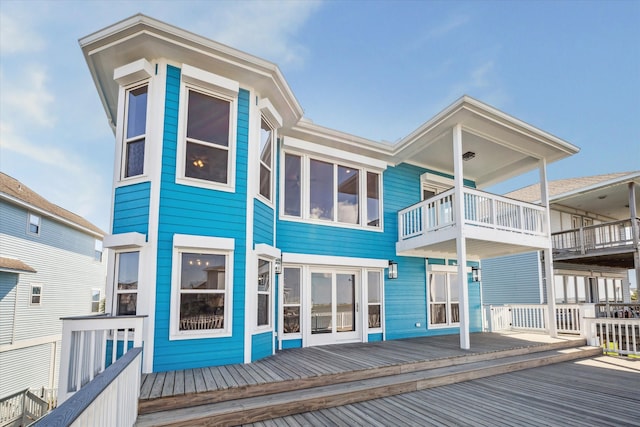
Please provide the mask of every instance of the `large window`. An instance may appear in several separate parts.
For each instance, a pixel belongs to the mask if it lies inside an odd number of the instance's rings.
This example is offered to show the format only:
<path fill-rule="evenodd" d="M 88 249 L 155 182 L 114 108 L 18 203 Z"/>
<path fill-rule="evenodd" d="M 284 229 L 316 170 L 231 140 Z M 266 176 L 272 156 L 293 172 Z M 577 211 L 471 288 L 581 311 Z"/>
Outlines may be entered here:
<path fill-rule="evenodd" d="M 272 199 L 272 177 L 273 163 L 274 129 L 264 117 L 261 119 L 260 144 L 260 163 L 259 186 L 259 193 L 270 202 Z"/>
<path fill-rule="evenodd" d="M 300 315 L 301 301 L 301 268 L 297 267 L 287 267 L 283 269 L 282 279 L 283 277 L 283 332 L 287 334 L 301 333 Z"/>
<path fill-rule="evenodd" d="M 258 263 L 258 276 L 257 299 L 257 326 L 269 326 L 271 323 L 271 288 L 272 290 L 271 281 L 271 262 L 259 258 Z"/>
<path fill-rule="evenodd" d="M 116 275 L 117 281 L 115 293 L 116 315 L 136 315 L 137 309 L 138 282 L 139 266 L 139 252 L 121 252 L 116 255 Z"/>
<path fill-rule="evenodd" d="M 230 154 L 231 144 L 231 139 L 230 135 L 232 115 L 232 102 L 228 99 L 222 98 L 209 93 L 191 88 L 187 88 L 187 101 L 185 135 L 186 139 L 184 161 L 184 177 L 213 183 L 226 185 L 230 184 L 230 178 L 231 158 Z"/>
<path fill-rule="evenodd" d="M 226 309 L 228 297 L 228 255 L 223 253 L 178 251 L 178 281 L 179 285 L 177 298 L 178 313 L 178 331 L 207 331 L 224 330 L 226 326 L 226 321 L 228 314 Z"/>
<path fill-rule="evenodd" d="M 450 272 L 437 272 L 433 271 L 428 274 L 430 323 L 433 326 L 446 326 L 459 324 L 459 306 L 457 274 Z"/>
<path fill-rule="evenodd" d="M 367 273 L 368 299 L 368 328 L 381 328 L 382 286 L 381 271 L 370 271 Z"/>
<path fill-rule="evenodd" d="M 289 153 L 285 153 L 284 160 L 284 194 L 283 211 L 285 216 L 315 221 L 323 221 L 356 226 L 380 228 L 381 210 L 380 183 L 380 174 L 360 168 L 307 157 Z"/>
<path fill-rule="evenodd" d="M 123 172 L 122 177 L 127 178 L 144 174 L 145 141 L 146 135 L 148 86 L 146 84 L 128 90 L 126 93 L 125 133 L 123 145 Z"/>

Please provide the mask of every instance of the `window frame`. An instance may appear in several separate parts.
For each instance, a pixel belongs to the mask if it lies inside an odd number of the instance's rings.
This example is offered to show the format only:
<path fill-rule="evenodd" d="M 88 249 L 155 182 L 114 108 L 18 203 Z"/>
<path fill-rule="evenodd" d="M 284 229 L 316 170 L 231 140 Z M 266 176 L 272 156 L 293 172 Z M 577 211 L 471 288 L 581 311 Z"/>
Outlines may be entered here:
<path fill-rule="evenodd" d="M 205 71 L 187 65 L 183 65 L 180 89 L 180 107 L 178 125 L 178 137 L 176 157 L 176 183 L 190 186 L 229 192 L 235 192 L 236 163 L 237 147 L 238 87 L 237 83 Z M 188 113 L 188 101 L 190 91 L 194 91 L 229 103 L 229 124 L 228 147 L 206 141 L 195 140 L 187 141 Z M 227 153 L 227 182 L 223 183 L 192 177 L 186 176 L 186 151 L 189 143 L 193 143 L 216 149 L 224 149 Z"/>
<path fill-rule="evenodd" d="M 92 288 L 91 291 L 91 313 L 100 313 L 100 305 L 102 298 L 102 290 L 97 288 Z M 97 301 L 93 300 L 96 295 L 96 291 L 98 297 Z M 95 311 L 94 309 L 94 304 L 96 304 L 97 302 L 97 307 Z"/>
<path fill-rule="evenodd" d="M 258 257 L 257 263 L 256 292 L 256 329 L 259 330 L 271 329 L 273 326 L 273 308 L 274 300 L 273 296 L 274 280 L 273 261 L 263 257 Z M 268 267 L 268 272 L 267 272 L 269 283 L 269 287 L 267 291 L 261 291 L 259 283 L 261 275 L 260 270 L 260 263 L 261 261 L 265 262 Z M 259 324 L 260 295 L 267 295 L 267 323 L 263 324 Z"/>
<path fill-rule="evenodd" d="M 232 336 L 233 300 L 233 290 L 234 244 L 232 239 L 198 236 L 174 235 L 174 244 L 172 254 L 172 265 L 169 340 L 201 339 L 210 338 L 228 337 Z M 224 328 L 218 329 L 196 330 L 180 330 L 179 326 L 180 318 L 180 297 L 182 293 L 180 285 L 182 270 L 182 253 L 191 253 L 221 255 L 225 255 L 224 320 Z"/>
<path fill-rule="evenodd" d="M 368 332 L 371 333 L 382 332 L 384 325 L 384 271 L 379 269 L 367 269 L 364 273 L 366 277 L 367 295 L 366 305 L 367 305 L 366 317 L 367 321 L 366 323 Z M 370 274 L 376 274 L 378 277 L 378 284 L 380 299 L 378 302 L 372 302 L 369 290 L 370 283 L 369 282 Z M 373 327 L 369 326 L 369 308 L 372 306 L 379 306 L 379 327 Z"/>
<path fill-rule="evenodd" d="M 281 308 L 283 312 L 279 313 L 282 317 L 282 330 L 283 336 L 289 339 L 301 338 L 303 330 L 303 285 L 303 267 L 299 265 L 283 265 L 282 269 L 282 273 L 280 276 L 282 292 L 281 294 L 282 300 Z M 298 303 L 291 303 L 285 302 L 284 290 L 285 288 L 285 270 L 298 270 Z M 294 308 L 298 308 L 298 332 L 288 332 L 284 330 L 285 319 L 285 312 L 287 308 Z"/>
<path fill-rule="evenodd" d="M 28 215 L 26 228 L 27 226 L 27 233 L 31 235 L 38 236 L 40 235 L 42 226 L 42 216 L 29 211 Z M 36 227 L 36 231 L 32 231 L 31 228 L 32 224 Z M 32 218 L 37 219 L 37 223 L 32 222 Z"/>
<path fill-rule="evenodd" d="M 451 291 L 452 286 L 457 286 L 457 280 L 452 283 L 451 276 L 453 275 L 458 276 L 457 267 L 455 271 L 448 269 L 438 268 L 438 266 L 434 266 L 435 268 L 427 270 L 427 303 L 428 307 L 427 314 L 427 323 L 429 329 L 439 329 L 456 327 L 460 327 L 460 322 L 453 322 L 452 306 L 453 302 L 458 304 L 458 311 L 460 306 L 460 299 L 459 295 L 457 301 L 452 301 L 451 296 L 452 292 Z M 445 301 L 431 301 L 431 290 L 432 284 L 431 275 L 440 275 L 440 274 L 445 276 L 445 286 L 446 296 Z M 431 314 L 432 310 L 432 305 L 445 303 L 446 317 L 446 323 L 433 323 Z"/>
<path fill-rule="evenodd" d="M 42 304 L 43 290 L 43 284 L 41 283 L 31 283 L 30 285 L 29 302 L 29 306 L 32 307 L 40 307 L 44 304 Z M 39 289 L 39 292 L 37 294 L 33 294 L 35 289 Z M 38 298 L 38 302 L 34 302 L 34 296 Z"/>
<path fill-rule="evenodd" d="M 117 316 L 130 316 L 137 315 L 139 310 L 140 275 L 140 261 L 141 253 L 140 249 L 132 249 L 130 250 L 124 250 L 116 251 L 114 257 L 114 264 L 113 295 L 112 312 Z M 128 253 L 137 253 L 138 255 L 137 284 L 135 290 L 131 290 L 127 289 L 123 290 L 118 289 L 118 284 L 120 269 L 120 258 L 122 254 L 126 254 Z M 134 314 L 121 315 L 118 313 L 119 301 L 119 294 L 136 294 L 136 313 Z"/>
<path fill-rule="evenodd" d="M 307 223 L 379 232 L 384 232 L 383 170 L 349 161 L 320 155 L 314 153 L 310 154 L 295 150 L 287 149 L 282 151 L 280 158 L 280 209 L 279 215 L 281 220 Z M 332 164 L 333 171 L 333 210 L 332 219 L 324 219 L 312 218 L 310 213 L 311 193 L 311 160 Z M 358 223 L 338 222 L 338 172 L 340 167 L 357 170 L 359 175 L 358 194 Z M 286 162 L 287 156 L 300 157 L 300 216 L 289 215 L 285 213 L 286 185 Z M 368 173 L 377 174 L 378 204 L 378 225 L 368 225 Z"/>
<path fill-rule="evenodd" d="M 124 106 L 122 120 L 123 120 L 120 158 L 120 181 L 127 181 L 137 179 L 146 175 L 147 168 L 148 146 L 148 128 L 150 105 L 149 99 L 151 94 L 150 79 L 146 79 L 124 87 Z M 141 88 L 146 86 L 147 95 L 145 116 L 144 133 L 128 138 L 127 135 L 129 127 L 129 110 L 130 102 L 129 94 L 133 91 Z M 129 144 L 142 141 L 144 145 L 143 152 L 142 172 L 139 174 L 127 176 L 127 170 L 128 150 Z"/>
<path fill-rule="evenodd" d="M 274 194 L 275 193 L 274 182 L 275 150 L 277 143 L 277 127 L 273 125 L 269 119 L 265 114 L 261 114 L 260 125 L 260 138 L 258 146 L 258 159 L 259 167 L 258 178 L 257 197 L 261 199 L 266 203 L 271 206 L 273 205 L 275 199 Z M 262 152 L 260 152 L 260 147 L 262 140 L 261 136 L 264 122 L 271 130 L 270 165 L 267 165 L 262 159 Z M 261 193 L 262 182 L 262 169 L 263 165 L 268 170 L 269 176 L 269 187 L 270 198 Z"/>

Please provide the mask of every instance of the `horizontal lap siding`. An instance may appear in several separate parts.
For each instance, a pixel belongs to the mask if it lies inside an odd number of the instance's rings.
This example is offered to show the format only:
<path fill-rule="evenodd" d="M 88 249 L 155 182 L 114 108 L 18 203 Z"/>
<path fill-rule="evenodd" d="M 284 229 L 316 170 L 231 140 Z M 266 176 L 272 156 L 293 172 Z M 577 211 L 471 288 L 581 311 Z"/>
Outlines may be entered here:
<path fill-rule="evenodd" d="M 52 345 L 50 342 L 45 344 L 13 350 L 0 353 L 0 397 L 4 397 L 11 394 L 21 391 L 27 388 L 32 388 L 49 387 L 49 377 L 51 361 Z"/>
<path fill-rule="evenodd" d="M 302 348 L 302 340 L 300 339 L 290 339 L 288 340 L 283 340 L 282 343 L 282 349 Z"/>
<path fill-rule="evenodd" d="M 269 207 L 261 201 L 255 198 L 254 203 L 254 243 L 264 243 L 273 246 L 274 242 L 274 225 L 273 218 L 274 214 L 273 209 Z"/>
<path fill-rule="evenodd" d="M 269 356 L 273 354 L 272 350 L 273 346 L 273 332 L 264 332 L 266 333 L 257 334 L 252 336 L 252 353 L 251 360 L 253 361 Z"/>
<path fill-rule="evenodd" d="M 540 304 L 540 294 L 538 252 L 527 253 L 482 260 L 482 283 L 483 301 L 485 305 L 520 304 Z"/>
<path fill-rule="evenodd" d="M 10 344 L 12 339 L 14 320 L 14 305 L 16 300 L 17 286 L 19 274 L 0 271 L 0 345 Z"/>
<path fill-rule="evenodd" d="M 175 183 L 176 159 L 180 85 L 180 69 L 168 65 L 165 107 L 165 119 L 158 236 L 158 254 L 156 294 L 154 371 L 164 371 L 236 363 L 242 363 L 244 358 L 244 316 L 246 237 L 246 196 L 249 92 L 241 89 L 239 94 L 236 157 L 236 173 L 235 192 L 231 193 L 183 185 Z M 174 234 L 235 238 L 233 276 L 233 291 L 232 336 L 221 338 L 204 338 L 169 341 L 169 334 L 173 238 Z"/>
<path fill-rule="evenodd" d="M 113 234 L 117 234 L 131 232 L 138 232 L 146 235 L 148 231 L 148 227 L 150 200 L 150 182 L 141 183 L 118 187 L 115 191 L 114 205 Z"/>

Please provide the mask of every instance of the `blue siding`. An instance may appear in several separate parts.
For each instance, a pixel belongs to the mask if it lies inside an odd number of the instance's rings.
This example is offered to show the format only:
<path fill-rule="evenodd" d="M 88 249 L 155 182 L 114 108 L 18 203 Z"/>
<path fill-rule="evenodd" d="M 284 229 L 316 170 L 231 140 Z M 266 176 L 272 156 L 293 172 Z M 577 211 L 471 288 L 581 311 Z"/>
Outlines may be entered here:
<path fill-rule="evenodd" d="M 126 186 L 115 188 L 113 228 L 113 234 L 117 234 L 129 232 L 138 232 L 146 235 L 148 232 L 148 228 L 150 201 L 150 181 Z"/>
<path fill-rule="evenodd" d="M 274 213 L 273 209 L 269 207 L 264 203 L 256 198 L 254 201 L 254 243 L 263 243 L 274 246 L 274 224 L 273 220 Z"/>
<path fill-rule="evenodd" d="M 300 339 L 291 339 L 289 340 L 283 340 L 282 343 L 282 349 L 302 348 L 302 340 Z"/>
<path fill-rule="evenodd" d="M 175 183 L 180 81 L 180 69 L 168 65 L 166 93 L 159 216 L 155 327 L 154 371 L 161 371 L 201 367 L 244 362 L 245 263 L 246 255 L 246 212 L 249 94 L 246 90 L 240 90 L 238 101 L 238 115 L 236 146 L 236 180 L 234 193 L 181 185 Z M 171 279 L 173 234 L 183 234 L 235 238 L 232 328 L 232 337 L 168 341 L 171 294 Z"/>
<path fill-rule="evenodd" d="M 485 305 L 518 304 L 540 304 L 540 294 L 538 252 L 527 253 L 482 260 L 482 283 L 483 301 Z"/>
<path fill-rule="evenodd" d="M 79 230 L 70 227 L 41 214 L 35 213 L 41 217 L 40 230 L 38 236 L 27 231 L 28 216 L 29 212 L 27 209 L 2 201 L 0 203 L 0 234 L 4 234 L 31 242 L 52 247 L 79 254 L 88 256 L 93 259 L 95 248 L 95 238 Z"/>
<path fill-rule="evenodd" d="M 252 336 L 252 353 L 251 360 L 253 361 L 272 355 L 273 343 L 273 334 L 271 331 L 255 335 Z"/>
<path fill-rule="evenodd" d="M 368 341 L 371 342 L 375 342 L 382 341 L 383 339 L 383 334 L 381 333 L 376 333 L 374 334 L 368 334 Z"/>
<path fill-rule="evenodd" d="M 18 279 L 19 275 L 15 273 L 4 272 L 0 271 L 0 345 L 11 344 L 14 324 L 14 307 L 16 298 Z"/>

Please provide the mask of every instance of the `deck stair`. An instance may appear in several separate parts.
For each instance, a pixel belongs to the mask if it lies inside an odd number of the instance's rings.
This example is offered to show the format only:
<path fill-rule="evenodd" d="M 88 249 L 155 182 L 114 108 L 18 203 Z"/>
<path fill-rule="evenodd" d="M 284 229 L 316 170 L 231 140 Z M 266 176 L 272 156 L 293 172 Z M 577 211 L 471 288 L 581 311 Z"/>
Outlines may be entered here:
<path fill-rule="evenodd" d="M 339 373 L 313 376 L 303 378 L 232 387 L 212 391 L 141 400 L 139 407 L 139 415 L 136 427 L 165 425 L 184 426 L 224 426 L 244 424 L 299 413 L 342 405 L 466 381 L 531 368 L 577 359 L 599 356 L 603 351 L 598 347 L 586 347 L 583 339 L 528 347 L 523 347 L 485 353 L 477 353 L 431 360 L 416 361 Z"/>

